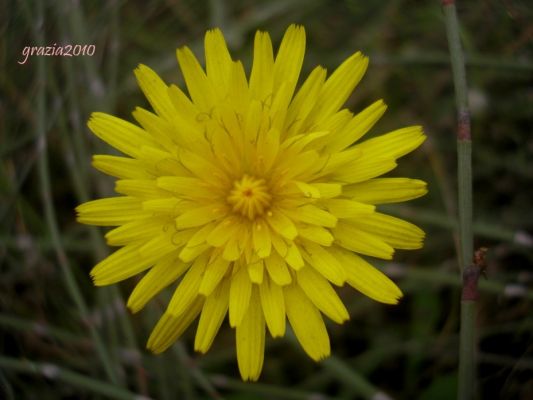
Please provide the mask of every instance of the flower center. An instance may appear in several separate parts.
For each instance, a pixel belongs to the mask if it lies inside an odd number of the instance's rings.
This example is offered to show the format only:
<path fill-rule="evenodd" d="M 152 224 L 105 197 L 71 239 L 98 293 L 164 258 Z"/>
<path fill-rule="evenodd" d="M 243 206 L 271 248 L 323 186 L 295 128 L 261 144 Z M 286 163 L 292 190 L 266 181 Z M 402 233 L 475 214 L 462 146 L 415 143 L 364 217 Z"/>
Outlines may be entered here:
<path fill-rule="evenodd" d="M 272 198 L 268 192 L 268 188 L 264 179 L 260 179 L 246 175 L 244 175 L 241 179 L 234 182 L 233 187 L 227 199 L 228 203 L 232 206 L 233 211 L 252 220 L 257 216 L 262 215 L 269 206 Z"/>

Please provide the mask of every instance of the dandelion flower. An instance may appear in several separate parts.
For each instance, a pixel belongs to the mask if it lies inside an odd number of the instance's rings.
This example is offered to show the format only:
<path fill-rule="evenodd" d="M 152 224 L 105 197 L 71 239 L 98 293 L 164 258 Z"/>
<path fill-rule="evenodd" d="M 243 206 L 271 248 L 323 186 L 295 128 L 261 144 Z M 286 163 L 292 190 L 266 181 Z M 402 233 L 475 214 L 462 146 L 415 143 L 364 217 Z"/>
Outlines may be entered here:
<path fill-rule="evenodd" d="M 330 355 L 330 343 L 322 315 L 340 324 L 350 318 L 334 287 L 348 284 L 370 298 L 395 305 L 402 294 L 398 287 L 361 256 L 390 260 L 395 249 L 420 249 L 425 233 L 408 222 L 376 211 L 376 205 L 410 200 L 426 194 L 426 184 L 419 180 L 403 178 L 378 178 L 396 167 L 396 160 L 419 146 L 426 139 L 420 126 L 410 126 L 361 142 L 387 108 L 381 99 L 355 115 L 342 107 L 366 71 L 368 58 L 358 52 L 349 57 L 328 77 L 325 69 L 318 65 L 296 90 L 305 50 L 305 32 L 301 26 L 289 26 L 274 57 L 270 36 L 262 31 L 255 34 L 253 64 L 248 78 L 241 62 L 232 60 L 220 29 L 209 30 L 205 37 L 205 71 L 188 47 L 177 49 L 177 57 L 189 95 L 174 85 L 167 86 L 153 70 L 141 64 L 135 71 L 139 85 L 155 113 L 138 107 L 132 114 L 139 126 L 105 113 L 94 113 L 87 124 L 93 133 L 126 156 L 94 155 L 93 167 L 117 178 L 115 189 L 120 196 L 90 201 L 77 207 L 79 223 L 115 227 L 106 234 L 108 245 L 121 247 L 93 268 L 91 275 L 96 286 L 113 284 L 146 271 L 127 300 L 129 309 L 135 313 L 166 286 L 175 285 L 174 294 L 148 340 L 147 347 L 157 354 L 171 346 L 195 319 L 199 318 L 194 345 L 196 352 L 207 353 L 225 318 L 236 332 L 236 353 L 242 380 L 257 380 L 262 370 L 266 328 L 273 337 L 284 337 L 287 319 L 304 351 L 315 361 Z"/>

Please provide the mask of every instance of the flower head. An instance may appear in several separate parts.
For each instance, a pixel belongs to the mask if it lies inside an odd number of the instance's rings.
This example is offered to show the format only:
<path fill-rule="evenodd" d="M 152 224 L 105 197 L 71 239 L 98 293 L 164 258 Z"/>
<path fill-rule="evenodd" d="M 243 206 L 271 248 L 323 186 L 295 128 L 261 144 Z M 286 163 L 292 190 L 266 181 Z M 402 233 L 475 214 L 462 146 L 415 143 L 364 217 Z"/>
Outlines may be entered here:
<path fill-rule="evenodd" d="M 141 127 L 107 114 L 94 113 L 87 125 L 97 136 L 128 156 L 95 155 L 93 167 L 118 178 L 115 189 L 121 196 L 90 201 L 77 207 L 79 222 L 103 226 L 118 226 L 105 234 L 108 244 L 122 247 L 91 270 L 95 285 L 109 285 L 147 271 L 129 296 L 128 307 L 135 313 L 162 289 L 178 282 L 168 307 L 149 338 L 148 347 L 157 354 L 170 346 L 199 315 L 194 350 L 206 353 L 228 313 L 229 325 L 236 330 L 237 359 L 242 379 L 256 381 L 262 369 L 266 327 L 273 337 L 284 336 L 287 318 L 306 353 L 316 361 L 330 355 L 330 345 L 322 314 L 339 324 L 350 318 L 334 287 L 347 284 L 379 302 L 395 304 L 402 294 L 395 284 L 360 256 L 391 259 L 395 249 L 420 249 L 425 234 L 414 225 L 376 211 L 376 205 L 409 200 L 426 194 L 425 182 L 404 178 L 376 178 L 396 167 L 396 160 L 419 146 L 426 139 L 420 126 L 403 128 L 365 141 L 360 141 L 387 109 L 381 99 L 355 115 L 341 108 L 365 72 L 369 60 L 358 51 L 341 64 L 328 78 L 325 69 L 317 66 L 296 91 L 305 49 L 305 29 L 295 25 L 288 27 L 275 58 L 268 33 L 256 32 L 253 65 L 248 79 L 240 61 L 233 61 L 220 30 L 210 30 L 205 37 L 205 71 L 187 46 L 176 53 L 186 83 L 188 95 L 175 85 L 167 86 L 154 71 L 141 64 L 134 73 L 155 114 L 139 107 L 132 114 Z"/>

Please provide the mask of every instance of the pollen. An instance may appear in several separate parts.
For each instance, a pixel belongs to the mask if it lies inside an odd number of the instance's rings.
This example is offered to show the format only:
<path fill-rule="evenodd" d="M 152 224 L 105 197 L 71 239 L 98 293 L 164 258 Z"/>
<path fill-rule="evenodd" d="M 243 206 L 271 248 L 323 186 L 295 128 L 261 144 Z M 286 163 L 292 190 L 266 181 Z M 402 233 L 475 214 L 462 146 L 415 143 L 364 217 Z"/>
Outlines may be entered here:
<path fill-rule="evenodd" d="M 252 220 L 264 214 L 266 210 L 270 207 L 272 197 L 269 192 L 265 179 L 244 175 L 241 179 L 234 182 L 232 189 L 227 199 L 227 201 L 232 208 L 233 212 L 249 219 Z"/>

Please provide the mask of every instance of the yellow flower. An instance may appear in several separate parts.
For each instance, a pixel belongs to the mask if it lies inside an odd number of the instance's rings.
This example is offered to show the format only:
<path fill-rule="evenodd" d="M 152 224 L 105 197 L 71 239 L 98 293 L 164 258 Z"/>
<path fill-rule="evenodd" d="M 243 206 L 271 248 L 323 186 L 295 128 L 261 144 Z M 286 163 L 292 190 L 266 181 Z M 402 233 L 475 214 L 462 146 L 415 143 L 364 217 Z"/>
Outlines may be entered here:
<path fill-rule="evenodd" d="M 414 224 L 377 212 L 375 205 L 409 200 L 426 194 L 425 182 L 404 178 L 375 178 L 395 168 L 397 159 L 419 146 L 426 139 L 420 126 L 407 127 L 358 143 L 362 136 L 377 122 L 387 107 L 381 99 L 355 115 L 342 107 L 365 72 L 369 60 L 357 51 L 326 78 L 326 70 L 318 65 L 295 92 L 305 52 L 305 29 L 295 25 L 288 27 L 275 58 L 268 33 L 256 32 L 253 65 L 248 80 L 241 62 L 232 60 L 221 32 L 216 28 L 205 35 L 205 71 L 187 46 L 177 50 L 177 58 L 187 86 L 188 96 L 175 85 L 167 86 L 154 71 L 141 64 L 134 73 L 155 114 L 138 107 L 132 114 L 141 127 L 107 114 L 94 113 L 87 125 L 97 136 L 129 157 L 96 155 L 92 161 L 95 168 L 117 178 L 115 189 L 121 196 L 90 201 L 77 207 L 79 223 L 117 227 L 105 234 L 108 244 L 122 247 L 95 266 L 91 273 L 96 286 L 112 284 L 148 270 L 128 298 L 128 307 L 135 313 L 164 288 L 179 280 L 170 304 L 148 339 L 147 347 L 157 354 L 168 348 L 199 315 L 194 350 L 207 353 L 227 313 L 230 326 L 236 330 L 237 359 L 242 380 L 257 380 L 262 370 L 266 327 L 274 338 L 285 335 L 286 316 L 301 346 L 312 359 L 319 360 L 330 355 L 330 345 L 322 314 L 340 324 L 350 317 L 332 285 L 341 286 L 346 283 L 374 300 L 395 305 L 402 294 L 395 284 L 359 255 L 391 259 L 395 249 L 420 249 L 425 234 Z"/>

